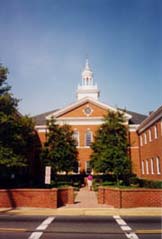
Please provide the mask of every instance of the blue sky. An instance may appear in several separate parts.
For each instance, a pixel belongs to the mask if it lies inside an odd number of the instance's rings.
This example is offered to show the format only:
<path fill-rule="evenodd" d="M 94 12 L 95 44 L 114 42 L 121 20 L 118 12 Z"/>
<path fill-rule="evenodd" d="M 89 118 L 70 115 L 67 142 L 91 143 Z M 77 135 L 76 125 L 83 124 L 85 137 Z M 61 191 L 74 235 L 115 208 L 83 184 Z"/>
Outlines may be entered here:
<path fill-rule="evenodd" d="M 152 110 L 154 110 L 162 104 L 162 86 L 161 82 L 162 76 L 162 32 L 162 1 L 160 0 L 0 0 L 0 62 L 9 68 L 10 73 L 8 82 L 12 87 L 12 91 L 15 96 L 20 99 L 19 108 L 20 112 L 24 114 L 34 115 L 55 109 L 63 107 L 76 100 L 76 92 L 77 86 L 81 81 L 81 73 L 84 67 L 87 54 L 88 56 L 90 65 L 94 73 L 94 80 L 98 85 L 101 92 L 100 100 L 112 106 L 127 108 L 129 110 L 145 114 Z"/>

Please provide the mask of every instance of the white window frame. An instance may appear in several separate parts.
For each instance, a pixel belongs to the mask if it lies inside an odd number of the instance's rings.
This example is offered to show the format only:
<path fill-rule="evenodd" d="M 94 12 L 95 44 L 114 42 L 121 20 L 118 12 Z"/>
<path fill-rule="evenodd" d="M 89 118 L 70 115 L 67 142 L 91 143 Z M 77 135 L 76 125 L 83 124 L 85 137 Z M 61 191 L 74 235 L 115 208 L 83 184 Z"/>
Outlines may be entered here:
<path fill-rule="evenodd" d="M 93 138 L 93 134 L 91 130 L 87 129 L 86 133 L 85 134 L 85 147 L 90 147 L 91 142 L 92 144 Z M 90 139 L 90 144 L 87 144 L 88 140 L 87 141 L 87 137 L 88 133 L 91 138 Z"/>
<path fill-rule="evenodd" d="M 88 164 L 91 162 L 89 160 L 85 162 L 85 171 L 86 173 L 90 173 L 91 169 Z M 89 169 L 89 170 L 88 171 L 88 169 Z"/>
<path fill-rule="evenodd" d="M 147 158 L 146 160 L 146 173 L 148 176 L 149 172 L 149 162 Z"/>
<path fill-rule="evenodd" d="M 140 146 L 143 146 L 143 138 L 141 134 L 140 137 Z"/>
<path fill-rule="evenodd" d="M 148 131 L 149 138 L 149 142 L 153 141 L 152 140 L 152 132 L 150 128 Z"/>
<path fill-rule="evenodd" d="M 81 146 L 80 145 L 80 134 L 78 130 L 74 130 L 73 133 L 73 137 L 76 141 L 77 143 L 77 147 Z M 76 135 L 75 136 L 75 134 L 76 134 Z"/>
<path fill-rule="evenodd" d="M 160 165 L 160 159 L 157 155 L 156 160 L 157 174 L 160 175 L 161 174 Z"/>
<path fill-rule="evenodd" d="M 158 128 L 156 124 L 154 127 L 154 138 L 157 139 L 158 137 Z"/>
<path fill-rule="evenodd" d="M 144 166 L 144 160 L 142 160 L 141 168 L 142 170 L 142 174 L 145 174 L 145 166 L 144 168 L 145 164 Z"/>
<path fill-rule="evenodd" d="M 147 144 L 147 135 L 145 131 L 144 136 L 144 144 Z"/>
<path fill-rule="evenodd" d="M 152 158 L 150 159 L 151 171 L 152 176 L 154 173 L 154 159 Z"/>

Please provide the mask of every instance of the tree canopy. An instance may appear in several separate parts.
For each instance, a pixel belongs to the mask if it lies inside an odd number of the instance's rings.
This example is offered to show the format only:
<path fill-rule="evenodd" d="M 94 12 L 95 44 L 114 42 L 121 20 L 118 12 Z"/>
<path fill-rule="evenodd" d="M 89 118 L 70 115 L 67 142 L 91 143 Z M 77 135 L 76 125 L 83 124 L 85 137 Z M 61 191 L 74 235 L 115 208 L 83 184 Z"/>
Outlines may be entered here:
<path fill-rule="evenodd" d="M 47 141 L 45 144 L 42 154 L 42 161 L 43 159 L 45 165 L 51 166 L 54 173 L 60 172 L 64 172 L 65 171 L 67 173 L 71 171 L 76 171 L 78 166 L 78 163 L 77 158 L 78 152 L 76 146 L 76 142 L 74 138 L 73 137 L 73 132 L 70 126 L 68 125 L 59 126 L 53 118 L 51 120 L 47 122 L 48 131 L 47 136 Z"/>
<path fill-rule="evenodd" d="M 117 181 L 120 179 L 125 179 L 129 174 L 130 176 L 131 166 L 131 162 L 128 156 L 128 145 L 129 147 L 128 141 L 127 128 L 125 124 L 125 121 L 124 114 L 119 111 L 115 112 L 111 111 L 109 112 L 108 112 L 104 119 L 104 123 L 101 126 L 96 133 L 95 139 L 91 146 L 93 152 L 91 156 L 91 160 L 90 163 L 93 169 L 97 172 L 109 173 L 115 176 Z"/>
<path fill-rule="evenodd" d="M 7 167 L 17 167 L 29 165 L 33 157 L 33 148 L 35 145 L 35 138 L 36 136 L 34 130 L 34 125 L 31 119 L 27 116 L 23 116 L 19 113 L 17 108 L 19 101 L 14 97 L 10 91 L 11 87 L 7 83 L 8 69 L 0 65 L 0 165 Z"/>

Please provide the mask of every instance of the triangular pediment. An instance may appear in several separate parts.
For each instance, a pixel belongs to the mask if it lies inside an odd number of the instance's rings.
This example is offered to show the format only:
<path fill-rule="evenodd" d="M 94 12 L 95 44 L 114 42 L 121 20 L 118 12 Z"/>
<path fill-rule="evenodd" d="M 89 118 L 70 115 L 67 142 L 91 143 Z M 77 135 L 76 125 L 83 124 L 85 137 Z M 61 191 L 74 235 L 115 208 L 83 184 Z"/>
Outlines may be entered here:
<path fill-rule="evenodd" d="M 64 118 L 84 118 L 86 117 L 91 118 L 95 117 L 96 118 L 100 118 L 107 114 L 107 112 L 108 110 L 113 111 L 117 111 L 117 109 L 101 102 L 90 97 L 86 97 L 84 98 L 79 100 L 59 110 L 48 115 L 46 118 L 48 120 L 52 117 L 57 118 L 55 119 Z M 125 113 L 126 118 L 128 119 L 132 118 L 130 117 L 132 116 Z"/>

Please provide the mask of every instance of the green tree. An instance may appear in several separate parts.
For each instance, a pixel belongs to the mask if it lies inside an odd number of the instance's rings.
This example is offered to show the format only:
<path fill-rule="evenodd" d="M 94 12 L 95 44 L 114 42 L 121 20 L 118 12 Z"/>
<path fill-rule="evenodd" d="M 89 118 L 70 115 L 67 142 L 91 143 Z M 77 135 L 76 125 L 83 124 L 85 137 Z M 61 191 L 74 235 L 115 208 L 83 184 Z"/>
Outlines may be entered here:
<path fill-rule="evenodd" d="M 48 130 L 47 137 L 47 141 L 43 150 L 42 155 L 42 161 L 43 159 L 45 165 L 51 166 L 54 173 L 61 172 L 65 171 L 67 173 L 71 171 L 76 171 L 77 169 L 78 163 L 77 158 L 78 152 L 76 147 L 76 143 L 73 137 L 73 131 L 72 131 L 70 126 L 68 125 L 63 125 L 61 128 L 58 124 L 57 126 L 55 119 L 52 118 L 51 120 L 47 122 Z"/>
<path fill-rule="evenodd" d="M 98 130 L 96 133 L 95 139 L 91 146 L 93 152 L 91 156 L 91 160 L 90 163 L 93 169 L 97 172 L 109 173 L 115 176 L 117 183 L 121 179 L 125 181 L 127 183 L 131 170 L 131 162 L 128 156 L 128 145 L 129 147 L 128 141 L 127 128 L 125 124 L 124 125 L 125 121 L 124 114 L 118 111 L 117 112 L 113 112 L 111 111 L 106 115 L 104 119 L 104 123 L 102 125 Z"/>
<path fill-rule="evenodd" d="M 26 166 L 31 169 L 33 162 L 35 150 L 37 146 L 36 141 L 36 134 L 34 130 L 34 125 L 31 119 L 27 116 L 23 116 L 19 113 L 17 108 L 18 106 L 18 100 L 14 97 L 10 91 L 11 87 L 7 83 L 8 69 L 0 65 L 0 163 L 1 169 L 9 168 L 14 170 L 16 172 L 15 168 L 18 168 Z"/>

